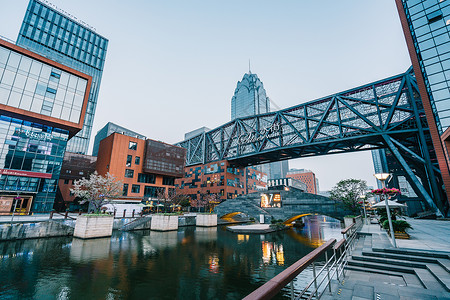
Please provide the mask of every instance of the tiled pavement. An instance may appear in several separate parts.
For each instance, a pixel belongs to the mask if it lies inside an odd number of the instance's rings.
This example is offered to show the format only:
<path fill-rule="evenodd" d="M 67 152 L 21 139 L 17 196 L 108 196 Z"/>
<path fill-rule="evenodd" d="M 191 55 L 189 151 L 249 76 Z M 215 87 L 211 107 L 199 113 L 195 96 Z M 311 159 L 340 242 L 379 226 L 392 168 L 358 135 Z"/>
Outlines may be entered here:
<path fill-rule="evenodd" d="M 415 230 L 410 231 L 411 240 L 397 240 L 397 249 L 393 248 L 386 233 L 376 224 L 364 225 L 360 232 L 360 237 L 349 261 L 344 279 L 332 281 L 332 294 L 325 292 L 321 299 L 381 300 L 400 299 L 416 300 L 421 299 L 450 299 L 450 235 L 450 221 L 408 219 Z"/>

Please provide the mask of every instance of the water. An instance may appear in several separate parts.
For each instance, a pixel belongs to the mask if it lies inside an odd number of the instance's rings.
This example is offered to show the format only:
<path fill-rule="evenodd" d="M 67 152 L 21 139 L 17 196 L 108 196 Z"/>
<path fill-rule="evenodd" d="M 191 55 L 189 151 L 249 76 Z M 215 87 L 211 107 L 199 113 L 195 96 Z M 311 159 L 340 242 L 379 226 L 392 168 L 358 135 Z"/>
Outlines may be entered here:
<path fill-rule="evenodd" d="M 87 240 L 74 239 L 70 237 L 28 240 L 0 243 L 0 299 L 190 299 L 240 299 L 330 238 L 341 239 L 339 221 L 321 216 L 309 217 L 304 229 L 295 229 L 263 235 L 240 235 L 226 231 L 225 227 L 203 228 L 187 227 L 171 232 L 140 231 L 127 233 L 116 233 L 110 238 Z M 310 269 L 301 274 L 300 282 L 305 281 L 310 277 Z"/>

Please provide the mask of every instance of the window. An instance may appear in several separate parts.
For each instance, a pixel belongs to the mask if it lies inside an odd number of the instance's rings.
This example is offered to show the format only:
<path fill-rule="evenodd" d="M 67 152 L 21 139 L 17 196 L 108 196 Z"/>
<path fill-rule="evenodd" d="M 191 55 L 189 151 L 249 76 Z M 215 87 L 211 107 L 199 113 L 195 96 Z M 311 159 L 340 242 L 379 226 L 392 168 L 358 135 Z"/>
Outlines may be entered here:
<path fill-rule="evenodd" d="M 135 158 L 135 164 L 138 165 L 140 164 L 140 158 L 141 157 L 137 156 Z"/>
<path fill-rule="evenodd" d="M 174 185 L 174 178 L 172 177 L 165 177 L 164 175 L 163 180 L 163 185 Z"/>
<path fill-rule="evenodd" d="M 134 170 L 128 169 L 126 169 L 125 172 L 125 177 L 128 178 L 133 178 L 134 174 Z"/>
<path fill-rule="evenodd" d="M 132 155 L 127 155 L 126 166 L 127 167 L 131 167 L 132 159 Z"/>
<path fill-rule="evenodd" d="M 123 196 L 127 196 L 128 192 L 128 184 L 124 184 L 123 187 Z"/>
<path fill-rule="evenodd" d="M 69 184 L 69 180 L 67 179 L 65 179 L 64 182 L 64 184 Z"/>
<path fill-rule="evenodd" d="M 142 183 L 146 183 L 155 184 L 155 175 L 151 174 L 147 174 L 139 173 L 138 176 L 138 182 Z"/>
<path fill-rule="evenodd" d="M 132 150 L 137 150 L 137 143 L 135 142 L 130 141 L 129 144 L 129 149 Z"/>
<path fill-rule="evenodd" d="M 131 193 L 140 193 L 140 185 L 137 185 L 133 184 L 131 189 Z"/>

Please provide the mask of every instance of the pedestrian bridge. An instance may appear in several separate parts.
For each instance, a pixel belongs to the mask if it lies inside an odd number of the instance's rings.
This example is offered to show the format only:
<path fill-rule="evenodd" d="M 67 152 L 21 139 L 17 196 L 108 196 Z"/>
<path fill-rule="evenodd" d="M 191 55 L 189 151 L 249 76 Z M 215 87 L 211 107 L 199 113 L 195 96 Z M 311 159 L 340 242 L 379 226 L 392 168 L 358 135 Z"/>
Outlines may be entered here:
<path fill-rule="evenodd" d="M 340 201 L 332 200 L 327 197 L 301 192 L 292 189 L 288 191 L 282 190 L 271 190 L 263 192 L 266 194 L 279 194 L 281 201 L 281 207 L 261 207 L 261 193 L 254 193 L 240 196 L 234 199 L 229 199 L 216 206 L 214 210 L 217 214 L 219 218 L 230 218 L 237 214 L 242 213 L 259 220 L 261 215 L 265 215 L 265 222 L 270 222 L 271 218 L 283 220 L 284 224 L 288 225 L 300 218 L 312 214 L 316 214 L 325 215 L 342 221 L 344 216 L 352 213 L 344 207 Z"/>
<path fill-rule="evenodd" d="M 219 127 L 186 140 L 177 145 L 187 149 L 186 166 L 205 164 L 215 161 L 226 160 L 233 166 L 247 166 L 295 158 L 386 148 L 398 164 L 395 168 L 396 173 L 406 177 L 419 199 L 423 199 L 432 210 L 444 211 L 444 207 L 447 203 L 441 174 L 433 147 L 425 114 L 414 74 L 411 68 L 405 73 L 309 102 L 278 111 L 233 120 Z"/>

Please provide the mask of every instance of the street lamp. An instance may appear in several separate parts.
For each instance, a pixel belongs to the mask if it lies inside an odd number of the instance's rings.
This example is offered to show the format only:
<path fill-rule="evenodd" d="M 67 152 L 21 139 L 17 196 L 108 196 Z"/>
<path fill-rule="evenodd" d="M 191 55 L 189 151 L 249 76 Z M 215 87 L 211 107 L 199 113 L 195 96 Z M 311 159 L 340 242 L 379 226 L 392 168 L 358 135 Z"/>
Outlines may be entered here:
<path fill-rule="evenodd" d="M 385 194 L 383 194 L 384 196 L 385 203 L 388 220 L 392 241 L 394 248 L 397 248 L 396 243 L 395 236 L 395 232 L 394 234 L 392 223 L 389 206 L 388 201 Z M 391 174 L 389 173 L 378 173 L 373 175 L 376 177 L 379 181 L 381 181 L 383 189 L 385 188 L 385 180 L 387 180 Z"/>
<path fill-rule="evenodd" d="M 365 199 L 366 197 L 364 195 L 360 195 L 360 199 L 362 200 L 363 208 L 364 212 L 365 224 L 368 225 L 367 218 L 366 210 Z"/>

